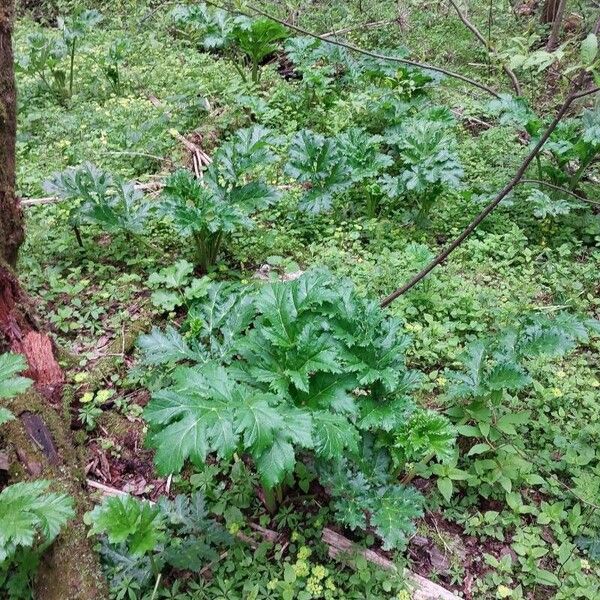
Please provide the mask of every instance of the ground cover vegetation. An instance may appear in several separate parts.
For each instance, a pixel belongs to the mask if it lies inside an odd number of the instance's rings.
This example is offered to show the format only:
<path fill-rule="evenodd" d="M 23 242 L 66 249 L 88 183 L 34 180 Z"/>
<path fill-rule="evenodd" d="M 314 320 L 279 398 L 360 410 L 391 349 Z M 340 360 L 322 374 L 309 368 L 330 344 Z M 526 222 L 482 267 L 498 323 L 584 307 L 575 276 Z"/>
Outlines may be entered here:
<path fill-rule="evenodd" d="M 16 195 L 23 211 L 26 235 L 21 245 L 17 211 L 0 213 L 0 590 L 6 598 L 223 599 L 410 599 L 416 586 L 439 584 L 426 598 L 600 598 L 600 338 L 598 286 L 600 227 L 600 93 L 599 16 L 596 2 L 372 2 L 368 0 L 252 3 L 47 0 L 17 3 L 11 56 L 0 53 L 3 146 L 10 152 L 10 65 L 16 73 Z M 490 214 L 434 270 L 428 266 L 488 206 Z M 10 159 L 0 171 L 0 209 L 11 203 Z M 3 7 L 0 36 L 11 31 Z"/>

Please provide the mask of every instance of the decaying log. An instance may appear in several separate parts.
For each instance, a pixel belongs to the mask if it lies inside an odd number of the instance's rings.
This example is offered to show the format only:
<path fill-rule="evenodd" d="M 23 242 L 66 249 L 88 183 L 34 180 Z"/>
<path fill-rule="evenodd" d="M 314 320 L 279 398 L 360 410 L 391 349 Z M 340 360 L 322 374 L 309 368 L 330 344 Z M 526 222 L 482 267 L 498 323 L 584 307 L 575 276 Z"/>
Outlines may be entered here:
<path fill-rule="evenodd" d="M 344 556 L 361 555 L 368 561 L 385 570 L 397 572 L 397 567 L 393 562 L 374 551 L 360 548 L 349 539 L 328 528 L 324 528 L 322 535 L 322 540 L 329 548 L 328 552 L 331 558 L 343 560 Z M 404 575 L 409 583 L 413 587 L 412 596 L 412 600 L 461 600 L 456 595 L 435 583 L 415 573 L 405 570 Z"/>

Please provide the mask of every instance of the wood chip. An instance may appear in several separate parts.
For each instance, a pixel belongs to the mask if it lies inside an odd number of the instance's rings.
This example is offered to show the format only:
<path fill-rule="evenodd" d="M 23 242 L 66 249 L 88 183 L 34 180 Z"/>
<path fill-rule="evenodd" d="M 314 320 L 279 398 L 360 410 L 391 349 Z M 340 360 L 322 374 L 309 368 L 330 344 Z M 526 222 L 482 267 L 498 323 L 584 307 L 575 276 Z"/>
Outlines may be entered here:
<path fill-rule="evenodd" d="M 59 464 L 60 460 L 51 434 L 47 426 L 39 415 L 26 411 L 19 416 L 27 433 L 34 443 L 42 452 L 51 464 Z"/>

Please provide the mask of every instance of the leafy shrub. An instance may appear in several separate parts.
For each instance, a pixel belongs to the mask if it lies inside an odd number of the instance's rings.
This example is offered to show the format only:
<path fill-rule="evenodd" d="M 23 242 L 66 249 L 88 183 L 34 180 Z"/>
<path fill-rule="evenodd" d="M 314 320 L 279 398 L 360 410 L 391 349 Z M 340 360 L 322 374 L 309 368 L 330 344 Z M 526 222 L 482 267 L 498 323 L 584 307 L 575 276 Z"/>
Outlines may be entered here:
<path fill-rule="evenodd" d="M 294 136 L 289 152 L 288 160 L 285 169 L 286 174 L 301 183 L 305 191 L 299 205 L 300 209 L 312 213 L 318 213 L 330 210 L 333 202 L 334 196 L 348 189 L 351 185 L 350 170 L 344 157 L 334 139 L 328 139 L 309 130 L 302 130 Z"/>
<path fill-rule="evenodd" d="M 449 189 L 457 189 L 464 173 L 455 149 L 455 141 L 449 130 L 445 113 L 430 115 L 437 117 L 435 120 L 418 117 L 411 118 L 389 131 L 387 137 L 394 144 L 402 170 L 397 176 L 384 176 L 382 184 L 385 190 L 394 198 L 407 198 L 415 201 L 414 219 L 418 222 L 423 222 L 442 192 Z"/>
<path fill-rule="evenodd" d="M 217 549 L 230 544 L 232 538 L 219 524 L 209 518 L 203 497 L 199 492 L 189 496 L 178 495 L 172 501 L 163 496 L 156 505 L 127 495 L 105 498 L 103 502 L 85 515 L 84 520 L 90 527 L 90 535 L 103 535 L 102 554 L 109 567 L 109 577 L 113 588 L 124 582 L 132 579 L 141 587 L 147 586 L 168 568 L 180 570 L 200 571 L 203 566 L 218 558 Z"/>
<path fill-rule="evenodd" d="M 26 594 L 42 555 L 69 520 L 75 516 L 72 500 L 66 495 L 47 492 L 50 482 L 40 480 L 32 482 L 22 482 L 7 486 L 0 493 L 0 589 L 7 591 L 10 598 L 19 598 Z"/>
<path fill-rule="evenodd" d="M 143 195 L 133 184 L 99 169 L 90 163 L 85 163 L 77 167 L 69 167 L 65 171 L 55 174 L 43 184 L 46 192 L 69 202 L 69 224 L 77 230 L 81 224 L 96 224 L 110 233 L 122 233 L 140 235 L 143 231 L 149 214 L 149 204 L 143 201 Z"/>
<path fill-rule="evenodd" d="M 224 241 L 231 232 L 254 226 L 251 215 L 260 209 L 265 208 L 277 200 L 278 196 L 275 190 L 254 176 L 272 159 L 271 146 L 277 142 L 265 128 L 256 126 L 238 132 L 215 153 L 204 182 L 197 180 L 189 171 L 179 170 L 168 178 L 164 187 L 161 213 L 168 218 L 179 235 L 183 237 L 191 237 L 194 245 L 196 263 L 206 272 L 215 262 Z"/>
<path fill-rule="evenodd" d="M 205 49 L 221 49 L 230 55 L 236 68 L 245 82 L 247 78 L 245 74 L 238 63 L 247 62 L 251 72 L 251 80 L 257 84 L 260 80 L 261 72 L 259 67 L 266 58 L 278 50 L 278 42 L 286 38 L 288 34 L 285 27 L 267 18 L 252 19 L 242 16 L 233 18 L 223 10 L 210 8 L 203 4 L 192 6 L 177 6 L 171 13 L 172 18 L 179 27 L 183 27 L 187 33 Z"/>
<path fill-rule="evenodd" d="M 400 333 L 400 322 L 384 314 L 377 304 L 360 298 L 349 281 L 336 279 L 327 271 L 314 269 L 292 282 L 270 284 L 253 294 L 216 283 L 209 291 L 209 301 L 198 304 L 188 317 L 188 340 L 172 328 L 163 333 L 157 330 L 139 339 L 147 363 L 167 367 L 178 362 L 193 363 L 178 367 L 170 374 L 171 384 L 154 393 L 144 414 L 151 428 L 150 443 L 156 450 L 156 465 L 161 473 L 180 472 L 187 458 L 200 465 L 212 454 L 229 461 L 236 452 L 251 455 L 269 503 L 273 506 L 284 482 L 290 482 L 297 462 L 306 459 L 309 463 L 339 475 L 350 469 L 361 480 L 367 476 L 360 470 L 368 438 L 376 453 L 390 461 L 388 447 L 416 409 L 408 394 L 417 382 L 417 375 L 404 366 L 404 353 L 410 341 Z M 372 522 L 390 547 L 400 545 L 414 515 L 420 513 L 415 494 L 394 483 L 390 469 L 382 469 L 372 477 L 377 492 L 362 510 L 373 510 Z M 408 508 L 396 511 L 393 533 L 383 526 L 384 515 L 396 500 Z M 350 524 L 365 527 L 365 519 Z M 364 489 L 361 498 L 370 494 Z"/>

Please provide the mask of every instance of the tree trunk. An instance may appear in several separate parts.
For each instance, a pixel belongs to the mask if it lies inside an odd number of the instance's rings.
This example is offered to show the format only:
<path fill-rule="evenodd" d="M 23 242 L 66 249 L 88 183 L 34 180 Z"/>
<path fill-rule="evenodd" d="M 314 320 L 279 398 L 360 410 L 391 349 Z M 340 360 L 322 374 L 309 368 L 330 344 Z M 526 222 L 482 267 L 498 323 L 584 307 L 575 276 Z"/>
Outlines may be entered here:
<path fill-rule="evenodd" d="M 16 129 L 16 90 L 13 65 L 12 36 L 12 23 L 14 12 L 14 6 L 12 0 L 0 0 L 0 254 L 9 265 L 15 266 L 19 248 L 24 238 L 23 219 L 19 201 L 15 198 L 15 151 Z"/>
<path fill-rule="evenodd" d="M 51 479 L 53 488 L 74 498 L 79 515 L 44 555 L 37 576 L 34 596 L 38 600 L 104 600 L 108 594 L 97 557 L 90 544 L 81 518 L 87 506 L 83 465 L 71 439 L 69 406 L 67 401 L 63 407 L 64 375 L 57 361 L 53 342 L 37 325 L 31 303 L 22 290 L 14 271 L 19 248 L 24 238 L 23 220 L 15 188 L 16 100 L 12 45 L 13 0 L 0 0 L 0 352 L 10 351 L 22 354 L 28 362 L 27 376 L 35 382 L 32 390 L 10 401 L 9 408 L 19 418 L 4 425 L 0 431 L 3 446 L 8 457 L 10 481 L 44 477 Z"/>
<path fill-rule="evenodd" d="M 543 24 L 550 24 L 555 22 L 558 11 L 559 5 L 562 0 L 545 0 L 542 9 L 540 16 L 540 22 Z"/>
<path fill-rule="evenodd" d="M 542 15 L 542 22 L 548 23 L 552 23 L 552 28 L 546 44 L 546 51 L 553 51 L 558 46 L 560 33 L 565 11 L 567 0 L 547 0 Z M 546 12 L 546 5 L 549 5 L 547 15 Z"/>

